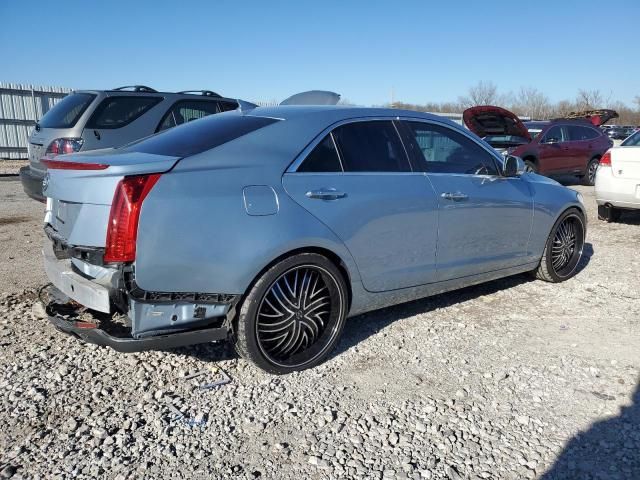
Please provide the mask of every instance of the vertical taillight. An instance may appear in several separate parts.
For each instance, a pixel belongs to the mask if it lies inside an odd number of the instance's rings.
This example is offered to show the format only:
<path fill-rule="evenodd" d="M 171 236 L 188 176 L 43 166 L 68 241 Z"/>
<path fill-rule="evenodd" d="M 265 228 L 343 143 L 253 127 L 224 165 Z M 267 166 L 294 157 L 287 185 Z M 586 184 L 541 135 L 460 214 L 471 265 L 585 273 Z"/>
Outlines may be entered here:
<path fill-rule="evenodd" d="M 611 166 L 611 152 L 609 149 L 601 158 L 599 162 L 599 165 Z"/>
<path fill-rule="evenodd" d="M 126 177 L 118 183 L 111 207 L 107 232 L 104 259 L 105 263 L 120 262 L 131 262 L 135 261 L 138 223 L 141 208 L 143 201 L 160 177 L 160 174 L 151 174 Z"/>

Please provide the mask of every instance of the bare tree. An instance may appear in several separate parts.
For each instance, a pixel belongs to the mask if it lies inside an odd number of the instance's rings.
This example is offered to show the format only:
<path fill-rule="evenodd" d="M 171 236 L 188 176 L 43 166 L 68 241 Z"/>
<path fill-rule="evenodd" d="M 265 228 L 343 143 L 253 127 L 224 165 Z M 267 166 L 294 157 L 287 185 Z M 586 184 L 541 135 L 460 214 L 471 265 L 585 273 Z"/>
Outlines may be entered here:
<path fill-rule="evenodd" d="M 497 91 L 497 87 L 492 81 L 479 81 L 476 85 L 469 88 L 467 96 L 459 97 L 459 103 L 466 108 L 479 105 L 490 105 L 498 103 L 499 97 Z"/>
<path fill-rule="evenodd" d="M 520 114 L 531 117 L 533 119 L 546 119 L 550 118 L 552 111 L 552 107 L 547 96 L 535 87 L 521 87 L 514 101 L 514 109 Z"/>
<path fill-rule="evenodd" d="M 603 96 L 599 90 L 586 90 L 580 89 L 576 100 L 577 106 L 580 110 L 587 110 L 591 109 L 602 108 L 605 102 Z"/>
<path fill-rule="evenodd" d="M 638 95 L 634 98 L 634 102 L 637 106 L 637 108 L 640 112 L 640 95 Z"/>

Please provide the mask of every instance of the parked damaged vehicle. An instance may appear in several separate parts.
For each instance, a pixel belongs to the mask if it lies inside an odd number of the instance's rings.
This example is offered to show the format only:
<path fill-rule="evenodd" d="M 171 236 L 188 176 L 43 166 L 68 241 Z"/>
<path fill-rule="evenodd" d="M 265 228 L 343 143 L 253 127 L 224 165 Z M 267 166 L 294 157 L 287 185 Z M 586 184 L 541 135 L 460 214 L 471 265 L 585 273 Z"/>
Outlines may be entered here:
<path fill-rule="evenodd" d="M 349 316 L 523 272 L 534 272 L 540 279 L 558 283 L 574 275 L 582 254 L 586 231 L 585 209 L 580 194 L 544 177 L 525 172 L 521 158 L 503 156 L 460 126 L 438 116 L 403 110 L 330 107 L 271 107 L 209 116 L 112 151 L 62 156 L 45 162 L 47 166 L 44 264 L 52 286 L 47 311 L 55 327 L 91 342 L 125 352 L 174 347 L 219 340 L 231 340 L 240 354 L 266 371 L 279 374 L 315 366 L 330 355 Z"/>
<path fill-rule="evenodd" d="M 613 144 L 605 132 L 598 127 L 610 119 L 618 116 L 616 112 L 609 110 L 602 110 L 573 113 L 564 118 L 545 121 L 533 121 L 523 122 L 513 113 L 498 106 L 476 106 L 463 111 L 463 120 L 466 126 L 501 153 L 522 157 L 528 171 L 548 176 L 575 175 L 582 179 L 586 185 L 593 185 L 599 160 L 602 156 Z"/>

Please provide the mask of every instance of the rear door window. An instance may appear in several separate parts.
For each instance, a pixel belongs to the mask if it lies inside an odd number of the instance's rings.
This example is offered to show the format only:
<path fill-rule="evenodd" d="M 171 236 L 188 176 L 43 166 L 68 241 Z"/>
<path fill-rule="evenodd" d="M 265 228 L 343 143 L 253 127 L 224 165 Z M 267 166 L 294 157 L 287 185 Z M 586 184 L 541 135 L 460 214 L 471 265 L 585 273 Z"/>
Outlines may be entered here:
<path fill-rule="evenodd" d="M 231 113 L 224 115 L 210 115 L 197 122 L 187 123 L 154 135 L 122 147 L 123 151 L 137 152 L 180 157 L 186 157 L 206 151 L 231 141 L 279 121 L 272 118 L 252 116 L 236 115 Z"/>
<path fill-rule="evenodd" d="M 338 154 L 333 140 L 331 134 L 328 134 L 312 151 L 298 168 L 296 172 L 341 172 L 342 168 Z"/>
<path fill-rule="evenodd" d="M 205 117 L 205 116 L 221 112 L 217 101 L 182 100 L 175 103 L 169 111 L 165 115 L 161 121 L 156 131 L 162 131 L 187 122 Z"/>
<path fill-rule="evenodd" d="M 162 97 L 144 96 L 116 96 L 109 97 L 102 101 L 89 120 L 86 127 L 92 129 L 117 129 L 125 126 L 137 119 L 162 100 Z"/>
<path fill-rule="evenodd" d="M 569 139 L 572 141 L 580 141 L 589 140 L 597 137 L 598 133 L 593 129 L 588 127 L 571 125 L 567 127 L 569 135 Z"/>
<path fill-rule="evenodd" d="M 411 167 L 396 129 L 391 121 L 364 121 L 343 125 L 333 130 L 333 135 L 336 142 L 345 172 L 404 172 L 411 171 Z"/>
<path fill-rule="evenodd" d="M 409 147 L 424 171 L 438 173 L 493 175 L 498 175 L 498 170 L 492 156 L 484 149 L 472 140 L 448 127 L 422 122 L 405 122 L 409 129 L 410 140 Z"/>
<path fill-rule="evenodd" d="M 77 122 L 80 117 L 97 96 L 95 94 L 83 93 L 73 93 L 66 96 L 49 110 L 38 123 L 42 128 L 72 128 Z"/>

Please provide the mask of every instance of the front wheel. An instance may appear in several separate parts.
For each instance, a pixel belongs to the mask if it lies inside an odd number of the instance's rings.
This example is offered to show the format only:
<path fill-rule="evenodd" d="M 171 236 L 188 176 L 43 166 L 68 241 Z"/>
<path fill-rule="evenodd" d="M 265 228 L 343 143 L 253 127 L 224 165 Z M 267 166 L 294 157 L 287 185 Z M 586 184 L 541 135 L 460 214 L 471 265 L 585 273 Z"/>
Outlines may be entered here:
<path fill-rule="evenodd" d="M 586 231 L 584 217 L 581 212 L 573 208 L 563 213 L 554 225 L 547 240 L 540 264 L 535 273 L 537 278 L 554 283 L 562 282 L 572 277 L 575 273 L 583 252 Z"/>
<path fill-rule="evenodd" d="M 348 308 L 346 283 L 339 269 L 324 256 L 313 253 L 302 253 L 284 259 L 265 272 L 255 283 L 242 303 L 235 330 L 235 346 L 239 354 L 269 373 L 282 374 L 313 367 L 326 359 L 338 341 L 344 325 Z"/>

